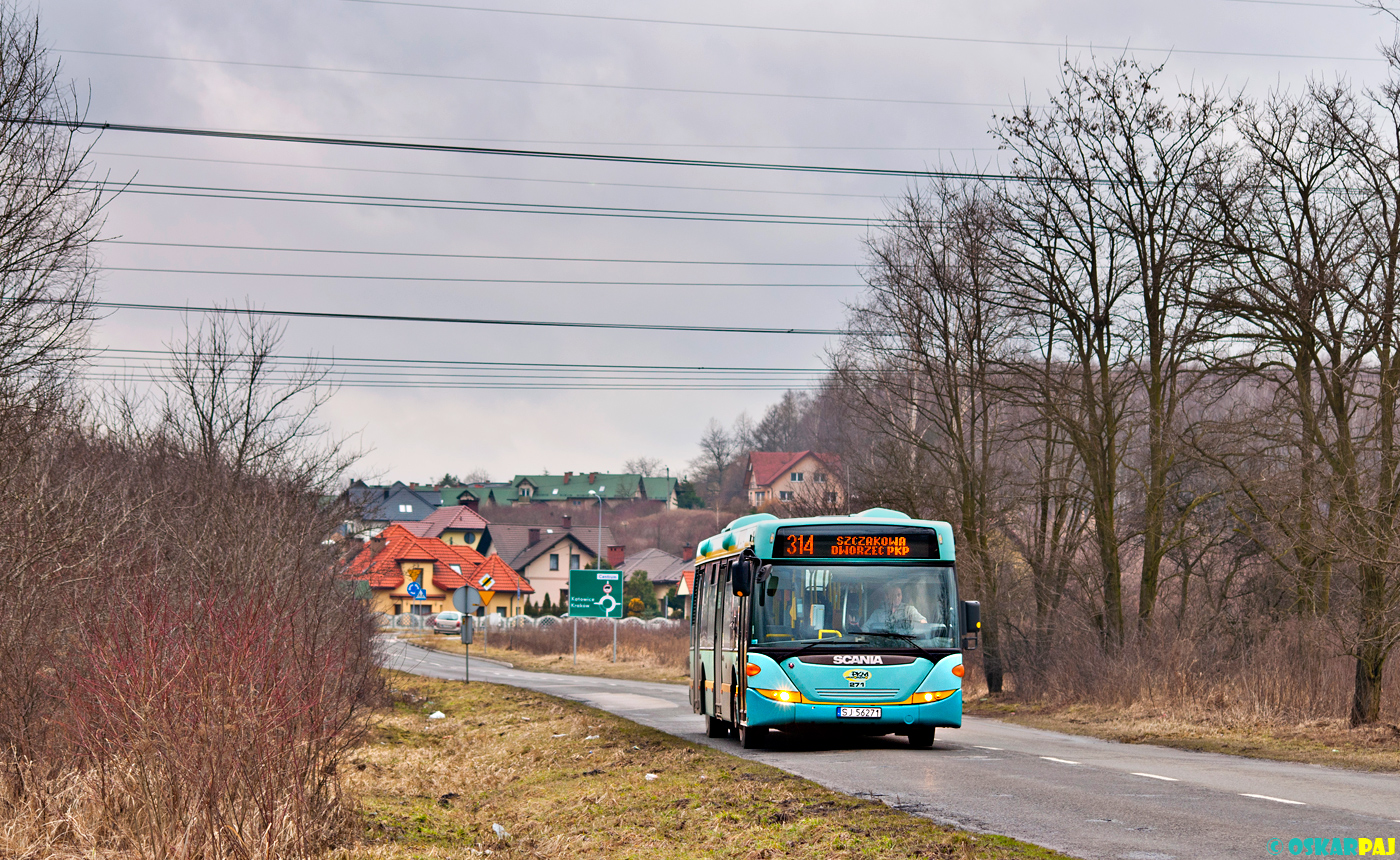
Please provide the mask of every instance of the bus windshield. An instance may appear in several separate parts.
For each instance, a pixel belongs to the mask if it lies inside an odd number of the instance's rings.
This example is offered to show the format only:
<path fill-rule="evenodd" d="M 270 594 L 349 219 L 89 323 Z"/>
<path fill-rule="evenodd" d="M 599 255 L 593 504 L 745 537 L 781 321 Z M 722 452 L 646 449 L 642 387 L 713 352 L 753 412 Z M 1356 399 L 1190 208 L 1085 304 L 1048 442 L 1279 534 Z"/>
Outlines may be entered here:
<path fill-rule="evenodd" d="M 957 647 L 954 571 L 951 566 L 926 567 L 883 565 L 774 565 L 768 576 L 757 589 L 751 645 L 761 646 L 807 645 L 883 649 L 909 647 L 950 649 Z"/>

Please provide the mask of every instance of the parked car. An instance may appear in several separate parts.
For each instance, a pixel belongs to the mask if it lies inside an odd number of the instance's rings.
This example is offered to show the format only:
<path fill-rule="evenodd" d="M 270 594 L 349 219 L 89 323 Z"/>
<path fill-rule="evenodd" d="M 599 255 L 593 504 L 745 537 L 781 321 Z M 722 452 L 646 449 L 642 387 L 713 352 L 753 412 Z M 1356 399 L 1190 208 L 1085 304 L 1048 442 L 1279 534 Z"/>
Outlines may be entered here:
<path fill-rule="evenodd" d="M 452 610 L 447 610 L 438 613 L 432 623 L 434 633 L 451 634 L 460 635 L 462 622 L 462 613 Z"/>

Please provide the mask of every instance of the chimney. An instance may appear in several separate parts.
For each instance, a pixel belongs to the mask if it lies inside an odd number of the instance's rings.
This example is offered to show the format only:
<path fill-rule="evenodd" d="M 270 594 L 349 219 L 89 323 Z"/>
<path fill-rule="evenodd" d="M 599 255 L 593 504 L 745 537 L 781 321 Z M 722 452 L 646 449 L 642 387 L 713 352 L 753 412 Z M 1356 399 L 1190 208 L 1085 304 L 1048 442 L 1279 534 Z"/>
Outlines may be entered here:
<path fill-rule="evenodd" d="M 625 559 L 625 545 L 609 545 L 607 548 L 607 559 L 609 566 L 615 569 L 621 568 Z"/>
<path fill-rule="evenodd" d="M 565 529 L 571 529 L 571 515 L 565 514 L 561 516 L 562 526 Z"/>
<path fill-rule="evenodd" d="M 463 504 L 469 510 L 475 512 L 479 511 L 479 500 L 473 496 L 467 496 Z"/>
<path fill-rule="evenodd" d="M 566 471 L 563 476 L 563 484 L 568 484 L 573 474 L 571 471 Z"/>
<path fill-rule="evenodd" d="M 695 556 L 695 548 L 690 542 L 686 542 L 682 548 L 682 552 L 681 557 L 683 561 L 688 562 L 693 561 Z"/>
<path fill-rule="evenodd" d="M 418 487 L 418 484 L 415 482 L 410 482 L 410 489 L 414 489 L 415 491 Z"/>
<path fill-rule="evenodd" d="M 533 528 L 529 528 L 527 533 L 528 539 L 527 545 L 533 545 L 539 542 L 541 534 L 540 528 L 535 527 Z"/>
<path fill-rule="evenodd" d="M 591 485 L 595 483 L 597 478 L 597 473 L 593 472 L 589 474 L 588 483 Z"/>

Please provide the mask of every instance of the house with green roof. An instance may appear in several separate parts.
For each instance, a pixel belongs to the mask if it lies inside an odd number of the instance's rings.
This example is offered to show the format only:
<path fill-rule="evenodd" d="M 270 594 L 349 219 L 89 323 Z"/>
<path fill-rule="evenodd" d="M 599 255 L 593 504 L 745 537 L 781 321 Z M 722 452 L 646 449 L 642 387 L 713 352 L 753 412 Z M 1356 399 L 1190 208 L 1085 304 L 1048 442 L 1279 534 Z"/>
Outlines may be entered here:
<path fill-rule="evenodd" d="M 637 474 L 564 472 L 560 475 L 516 475 L 510 484 L 516 492 L 515 503 L 541 504 L 563 508 L 582 507 L 600 497 L 605 505 L 611 505 L 641 502 L 652 502 L 665 509 L 677 508 L 676 490 L 678 479 L 670 477 L 645 477 Z"/>

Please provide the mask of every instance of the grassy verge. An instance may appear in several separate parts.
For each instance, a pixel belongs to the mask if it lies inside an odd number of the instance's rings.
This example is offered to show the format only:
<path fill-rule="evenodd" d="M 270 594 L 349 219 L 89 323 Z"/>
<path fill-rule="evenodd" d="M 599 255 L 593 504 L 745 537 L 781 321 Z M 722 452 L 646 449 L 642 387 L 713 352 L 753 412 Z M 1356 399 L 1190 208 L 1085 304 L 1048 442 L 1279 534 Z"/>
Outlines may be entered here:
<path fill-rule="evenodd" d="M 966 834 L 870 801 L 848 797 L 781 771 L 700 746 L 575 703 L 509 687 L 436 681 L 398 673 L 387 673 L 397 703 L 379 718 L 370 741 L 353 755 L 347 783 L 360 800 L 364 839 L 342 855 L 351 858 L 458 858 L 466 856 L 553 858 L 812 858 L 1055 858 L 1063 855 L 1001 837 Z M 437 709 L 447 714 L 445 719 L 427 719 Z"/>
<path fill-rule="evenodd" d="M 524 670 L 652 682 L 684 684 L 688 682 L 688 673 L 683 669 L 658 665 L 654 661 L 634 659 L 626 650 L 619 651 L 619 662 L 611 663 L 611 651 L 579 651 L 577 667 L 573 662 L 572 654 L 546 655 L 482 645 L 483 637 L 478 633 L 471 647 L 471 655 L 505 662 Z M 457 637 L 429 634 L 405 634 L 404 639 L 414 644 L 448 653 L 463 654 L 464 646 Z M 502 642 L 510 633 L 495 633 L 492 637 Z"/>
<path fill-rule="evenodd" d="M 1044 703 L 1022 703 L 986 696 L 965 702 L 965 712 L 1033 727 L 1130 743 L 1140 743 L 1274 760 L 1321 764 L 1369 771 L 1400 772 L 1400 727 L 1390 725 L 1351 730 L 1343 720 L 1315 720 L 1292 726 L 1271 725 L 1205 717 L 1192 719 L 1142 708 L 1118 709 L 1083 704 L 1059 705 Z"/>

